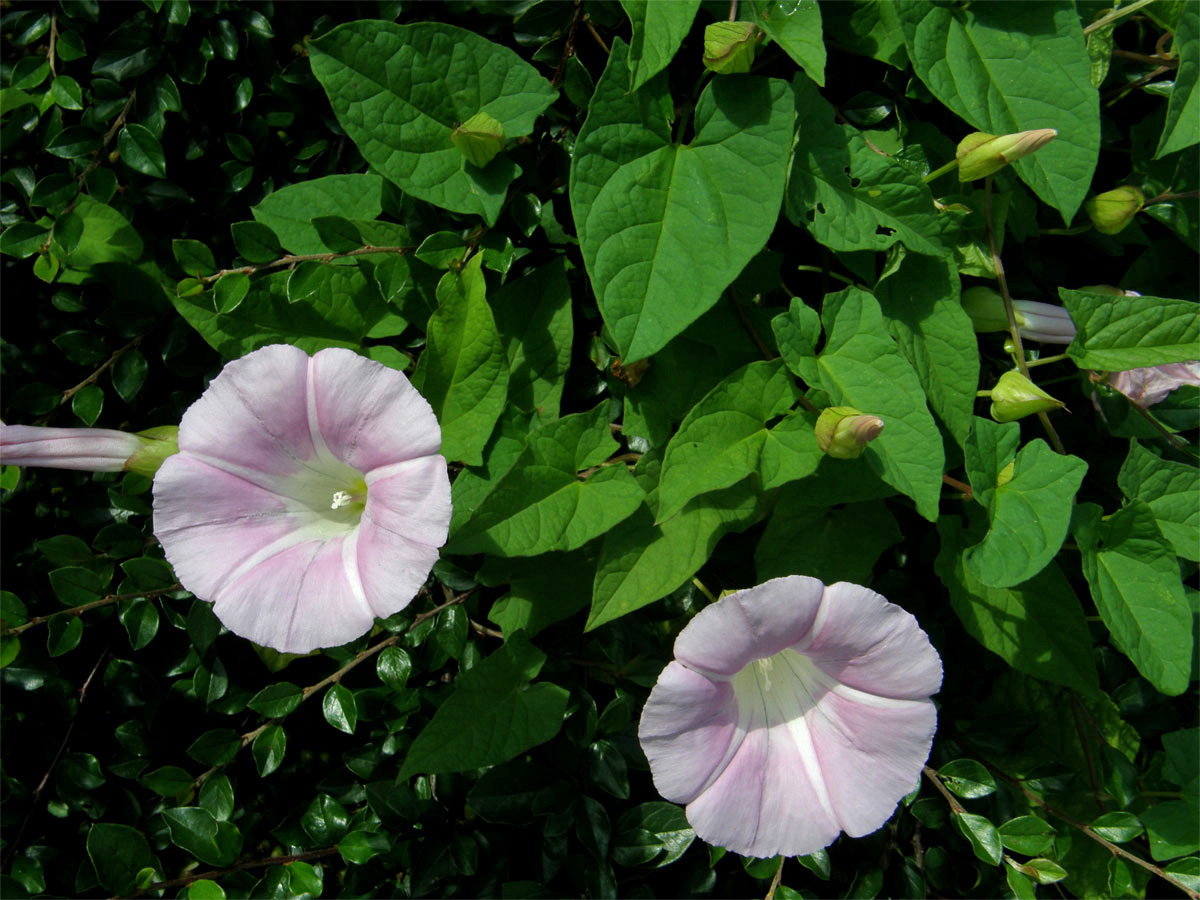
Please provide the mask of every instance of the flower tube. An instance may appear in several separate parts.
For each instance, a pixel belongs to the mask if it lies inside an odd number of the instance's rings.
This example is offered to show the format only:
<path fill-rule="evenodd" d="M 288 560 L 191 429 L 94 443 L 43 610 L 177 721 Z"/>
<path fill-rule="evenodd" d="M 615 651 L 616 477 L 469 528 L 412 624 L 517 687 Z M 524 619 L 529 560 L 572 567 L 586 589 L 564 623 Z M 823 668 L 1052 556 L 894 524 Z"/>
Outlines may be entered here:
<path fill-rule="evenodd" d="M 1069 344 L 1074 338 L 1076 329 L 1066 309 L 1061 306 L 1035 301 L 1013 299 L 1014 318 L 1022 337 L 1048 343 Z M 974 330 L 978 332 L 1007 331 L 1009 327 L 1002 296 L 991 288 L 984 286 L 974 286 L 962 293 L 962 304 L 971 319 Z"/>
<path fill-rule="evenodd" d="M 0 424 L 0 464 L 8 465 L 71 469 L 102 472 L 135 471 L 152 476 L 164 458 L 176 451 L 174 427 L 157 428 L 136 434 L 108 429 L 84 428 L 62 428 Z"/>
<path fill-rule="evenodd" d="M 867 588 L 842 582 L 827 587 L 811 577 L 787 576 L 729 595 L 701 611 L 680 633 L 675 643 L 675 659 L 663 670 L 645 706 L 638 732 L 656 788 L 668 801 L 685 804 L 688 821 L 703 840 L 747 856 L 806 855 L 827 846 L 843 831 L 854 838 L 871 833 L 887 822 L 899 800 L 916 786 L 936 729 L 936 710 L 929 697 L 941 687 L 941 660 L 912 615 Z"/>

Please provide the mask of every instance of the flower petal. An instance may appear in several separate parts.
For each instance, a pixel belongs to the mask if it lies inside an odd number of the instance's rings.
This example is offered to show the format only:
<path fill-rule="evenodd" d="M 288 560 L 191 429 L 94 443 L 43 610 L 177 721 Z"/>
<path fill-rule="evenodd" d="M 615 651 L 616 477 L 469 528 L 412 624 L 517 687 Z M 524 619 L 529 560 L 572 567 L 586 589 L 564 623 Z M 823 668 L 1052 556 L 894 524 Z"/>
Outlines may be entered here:
<path fill-rule="evenodd" d="M 88 471 L 117 472 L 124 470 L 127 461 L 142 445 L 136 434 L 107 429 L 61 428 L 0 424 L 0 464 L 9 465 L 77 469 Z"/>
<path fill-rule="evenodd" d="M 676 659 L 699 671 L 732 676 L 754 659 L 767 657 L 800 641 L 809 630 L 820 606 L 824 585 L 818 579 L 802 576 L 789 576 L 770 580 L 759 586 L 731 594 L 702 610 L 678 635 L 674 648 Z"/>
<path fill-rule="evenodd" d="M 868 588 L 844 582 L 826 587 L 823 601 L 809 636 L 793 648 L 808 656 L 831 678 L 857 689 L 883 697 L 921 699 L 937 692 L 941 685 L 942 669 L 940 658 L 913 616 Z"/>
<path fill-rule="evenodd" d="M 230 630 L 259 644 L 290 653 L 306 653 L 318 647 L 338 646 L 365 634 L 372 626 L 374 615 L 363 599 L 360 587 L 351 580 L 345 560 L 347 542 L 351 537 L 309 540 L 283 547 L 247 569 L 221 587 L 214 599 L 214 612 Z"/>
<path fill-rule="evenodd" d="M 179 439 L 180 450 L 276 476 L 294 474 L 316 453 L 309 427 L 307 406 L 308 356 L 298 348 L 282 345 L 269 345 L 227 364 L 202 395 L 185 413 L 180 424 Z"/>
<path fill-rule="evenodd" d="M 312 358 L 312 384 L 316 422 L 327 446 L 337 458 L 363 472 L 396 462 L 437 454 L 441 441 L 440 428 L 429 403 L 420 395 L 403 374 L 345 349 L 331 348 L 319 352 Z"/>
<path fill-rule="evenodd" d="M 738 712 L 731 685 L 727 682 L 718 682 L 672 661 L 661 674 L 644 707 L 638 730 L 639 741 L 651 765 L 653 781 L 660 794 L 672 802 L 686 804 L 695 799 L 717 769 L 724 764 L 735 736 Z"/>

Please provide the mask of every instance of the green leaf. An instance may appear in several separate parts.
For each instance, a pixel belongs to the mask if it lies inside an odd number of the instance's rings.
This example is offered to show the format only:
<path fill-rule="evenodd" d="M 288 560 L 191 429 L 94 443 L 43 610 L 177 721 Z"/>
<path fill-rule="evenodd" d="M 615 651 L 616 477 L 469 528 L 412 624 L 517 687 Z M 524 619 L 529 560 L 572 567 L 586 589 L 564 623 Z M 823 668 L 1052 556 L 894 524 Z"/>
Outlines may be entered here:
<path fill-rule="evenodd" d="M 724 533 L 745 529 L 761 515 L 762 495 L 747 482 L 695 498 L 667 521 L 656 524 L 653 510 L 657 503 L 657 493 L 651 494 L 644 505 L 627 520 L 604 536 L 594 582 L 590 613 L 585 628 L 586 632 L 670 594 L 703 566 Z"/>
<path fill-rule="evenodd" d="M 976 417 L 974 428 L 965 445 L 966 469 L 975 493 L 987 509 L 989 528 L 982 541 L 966 550 L 964 557 L 965 570 L 974 579 L 987 587 L 1000 588 L 1017 585 L 1033 577 L 1053 559 L 1061 547 L 1070 523 L 1075 495 L 1087 470 L 1087 464 L 1077 457 L 1055 453 L 1041 438 L 1030 441 L 1016 454 L 1009 480 L 997 487 L 997 473 L 1007 469 L 1010 459 L 1006 449 L 1000 456 L 994 434 L 1018 434 L 1020 428 L 1014 423 L 1004 426 Z"/>
<path fill-rule="evenodd" d="M 104 398 L 104 390 L 95 384 L 89 384 L 80 389 L 72 399 L 72 412 L 82 420 L 89 427 L 95 424 L 103 408 Z"/>
<path fill-rule="evenodd" d="M 238 733 L 230 729 L 214 729 L 206 732 L 198 737 L 187 750 L 188 755 L 202 764 L 210 766 L 220 766 L 232 760 L 241 748 L 241 739 Z"/>
<path fill-rule="evenodd" d="M 337 216 L 353 220 L 373 220 L 382 213 L 381 198 L 383 179 L 370 173 L 345 175 L 331 175 L 283 187 L 266 196 L 259 204 L 250 208 L 255 220 L 269 228 L 278 238 L 278 242 L 292 254 L 313 254 L 328 252 L 311 222 L 314 217 Z"/>
<path fill-rule="evenodd" d="M 79 643 L 82 637 L 83 629 L 83 621 L 78 615 L 64 614 L 51 618 L 47 624 L 47 652 L 52 657 L 60 656 L 73 650 Z"/>
<path fill-rule="evenodd" d="M 793 498 L 807 490 L 807 480 L 787 486 L 779 495 L 773 511 L 755 551 L 754 558 L 756 575 L 759 582 L 791 574 L 810 575 L 828 584 L 843 581 L 859 584 L 871 584 L 871 572 L 880 555 L 889 547 L 899 542 L 902 536 L 896 521 L 885 504 L 877 501 L 854 503 L 844 506 L 805 506 L 792 502 Z"/>
<path fill-rule="evenodd" d="M 66 159 L 79 159 L 99 151 L 102 147 L 102 137 L 91 128 L 80 125 L 73 125 L 64 128 L 48 142 L 45 147 L 46 152 L 58 157 Z"/>
<path fill-rule="evenodd" d="M 489 619 L 501 627 L 506 638 L 522 629 L 531 638 L 550 625 L 568 618 L 587 606 L 592 597 L 592 581 L 597 566 L 593 545 L 568 553 L 552 553 L 530 558 L 509 558 L 489 557 L 477 575 L 482 584 L 491 585 L 509 584 L 509 591 L 488 612 Z"/>
<path fill-rule="evenodd" d="M 722 77 L 705 87 L 694 112 L 695 137 L 686 145 L 673 142 L 670 123 L 672 116 L 665 75 L 653 79 L 634 94 L 626 94 L 629 82 L 625 45 L 617 39 L 577 140 L 570 178 L 570 199 L 584 260 L 604 319 L 626 365 L 655 353 L 719 299 L 722 292 L 764 245 L 775 224 L 777 206 L 783 190 L 794 119 L 790 95 L 784 82 L 754 77 Z"/>
<path fill-rule="evenodd" d="M 1145 827 L 1152 857 L 1160 862 L 1193 853 L 1200 848 L 1200 835 L 1197 831 L 1195 806 L 1184 801 L 1176 800 L 1156 804 L 1139 815 Z"/>
<path fill-rule="evenodd" d="M 879 303 L 869 294 L 855 287 L 825 298 L 822 318 L 827 336 L 826 346 L 818 359 L 820 386 L 828 392 L 834 405 L 846 405 L 883 418 L 886 424 L 882 434 L 868 445 L 863 457 L 880 478 L 915 500 L 917 512 L 930 521 L 936 521 L 944 459 L 941 437 L 926 405 L 920 382 L 884 327 Z"/>
<path fill-rule="evenodd" d="M 403 688 L 412 670 L 412 660 L 404 649 L 395 646 L 385 648 L 379 655 L 376 664 L 376 672 L 382 682 L 395 689 Z"/>
<path fill-rule="evenodd" d="M 1124 843 L 1134 839 L 1143 833 L 1144 827 L 1136 815 L 1127 811 L 1118 810 L 1103 814 L 1091 823 L 1092 830 L 1106 839 L 1114 843 Z"/>
<path fill-rule="evenodd" d="M 74 249 L 68 253 L 65 262 L 68 267 L 80 270 L 87 270 L 100 263 L 111 262 L 136 262 L 142 254 L 143 244 L 139 235 L 130 222 L 117 210 L 105 204 L 97 202 L 87 195 L 80 195 L 73 213 L 83 219 L 84 226 L 83 233 Z"/>
<path fill-rule="evenodd" d="M 177 798 L 190 789 L 193 777 L 185 770 L 176 766 L 164 766 L 143 775 L 140 780 L 143 785 L 161 796 L 169 798 Z"/>
<path fill-rule="evenodd" d="M 466 521 L 452 533 L 444 552 L 458 554 L 485 552 L 506 556 L 531 556 L 553 551 L 571 550 L 606 532 L 631 515 L 640 504 L 644 492 L 621 464 L 601 467 L 585 478 L 576 473 L 605 461 L 618 447 L 610 434 L 607 404 L 601 404 L 590 412 L 573 414 L 545 425 L 529 434 L 526 448 Z"/>
<path fill-rule="evenodd" d="M 280 725 L 270 725 L 253 740 L 251 749 L 260 777 L 266 777 L 278 768 L 282 761 L 286 748 L 286 733 Z"/>
<path fill-rule="evenodd" d="M 157 178 L 166 178 L 165 155 L 158 139 L 150 130 L 141 125 L 129 124 L 121 129 L 118 139 L 118 147 L 121 158 L 129 167 L 140 173 Z"/>
<path fill-rule="evenodd" d="M 915 173 L 902 164 L 873 150 L 858 130 L 835 122 L 835 111 L 808 79 L 798 75 L 793 84 L 800 137 L 791 165 L 785 207 L 788 218 L 809 230 L 816 240 L 837 251 L 884 250 L 899 242 L 915 252 L 942 257 L 945 251 L 944 231 L 954 222 L 935 208 L 931 191 Z"/>
<path fill-rule="evenodd" d="M 450 141 L 453 129 L 481 111 L 498 121 L 508 141 L 531 134 L 535 120 L 557 96 L 557 91 L 515 52 L 459 27 L 438 23 L 396 24 L 376 20 L 345 23 L 307 44 L 313 73 L 326 91 L 341 126 L 371 166 L 411 195 L 448 210 L 482 215 L 489 225 L 496 221 L 508 185 L 520 171 L 503 152 L 483 169 L 471 165 Z M 454 85 L 450 90 L 429 90 L 429 85 Z"/>
<path fill-rule="evenodd" d="M 227 822 L 218 822 L 206 808 L 186 806 L 163 810 L 161 814 L 169 830 L 172 843 L 204 862 L 214 866 L 228 865 L 237 856 L 242 844 L 241 835 L 233 825 Z"/>
<path fill-rule="evenodd" d="M 671 803 L 652 801 L 637 806 L 624 812 L 618 821 L 612 847 L 613 861 L 624 866 L 636 866 L 654 863 L 656 868 L 667 866 L 679 859 L 695 840 L 695 833 L 687 821 L 683 808 Z"/>
<path fill-rule="evenodd" d="M 939 768 L 938 773 L 945 786 L 956 795 L 965 799 L 976 799 L 988 796 L 996 791 L 995 780 L 982 764 L 973 759 L 959 759 L 945 764 Z"/>
<path fill-rule="evenodd" d="M 350 818 L 344 807 L 335 799 L 327 794 L 321 793 L 314 799 L 300 820 L 302 828 L 319 846 L 326 846 L 336 842 L 345 834 L 349 824 Z"/>
<path fill-rule="evenodd" d="M 302 701 L 302 693 L 299 687 L 289 682 L 277 682 L 261 690 L 248 700 L 246 705 L 252 710 L 268 718 L 278 718 L 288 715 L 296 709 Z"/>
<path fill-rule="evenodd" d="M 1035 815 L 1024 815 L 1007 821 L 997 828 L 1004 847 L 1030 857 L 1053 852 L 1056 834 L 1055 830 L 1049 823 Z"/>
<path fill-rule="evenodd" d="M 230 229 L 236 250 L 247 262 L 257 264 L 271 262 L 283 256 L 283 251 L 279 240 L 272 229 L 259 221 L 232 222 Z"/>
<path fill-rule="evenodd" d="M 217 773 L 206 780 L 200 790 L 198 800 L 199 805 L 205 808 L 219 821 L 227 821 L 232 815 L 235 809 L 234 795 L 230 779 L 223 773 Z"/>
<path fill-rule="evenodd" d="M 1066 870 L 1052 860 L 1041 858 L 1036 858 L 1028 861 L 1020 866 L 1021 872 L 1031 877 L 1039 884 L 1051 884 L 1065 879 L 1068 874 Z"/>
<path fill-rule="evenodd" d="M 481 267 L 483 254 L 477 254 L 458 272 L 447 272 L 437 287 L 439 306 L 428 322 L 428 342 L 412 378 L 413 384 L 430 403 L 441 424 L 443 438 L 442 453 L 449 459 L 476 466 L 482 463 L 482 452 L 503 409 L 508 385 L 508 367 L 503 346 L 485 296 L 486 284 Z"/>
<path fill-rule="evenodd" d="M 316 231 L 323 246 L 328 252 L 341 253 L 360 248 L 364 246 L 364 240 L 357 226 L 350 220 L 341 216 L 316 216 L 310 222 Z"/>
<path fill-rule="evenodd" d="M 1082 503 L 1072 526 L 1082 552 L 1083 571 L 1097 608 L 1112 637 L 1113 643 L 1132 660 L 1139 672 L 1159 690 L 1168 695 L 1178 695 L 1187 689 L 1192 664 L 1193 644 L 1192 613 L 1181 586 L 1175 553 L 1157 527 L 1152 510 L 1138 499 L 1103 520 L 1098 506 Z"/>
<path fill-rule="evenodd" d="M 235 310 L 242 302 L 249 293 L 251 284 L 249 275 L 243 272 L 234 272 L 225 275 L 218 279 L 213 289 L 215 310 L 220 314 L 227 314 Z"/>
<path fill-rule="evenodd" d="M 187 900 L 225 900 L 226 894 L 223 888 L 215 882 L 207 879 L 198 879 L 187 886 Z"/>
<path fill-rule="evenodd" d="M 74 78 L 64 75 L 55 76 L 50 88 L 50 95 L 58 106 L 70 110 L 80 110 L 84 109 L 82 89 L 79 84 Z"/>
<path fill-rule="evenodd" d="M 118 610 L 118 616 L 129 637 L 131 649 L 140 650 L 149 644 L 157 633 L 159 625 L 159 616 L 157 608 L 152 601 L 143 598 L 121 601 Z"/>
<path fill-rule="evenodd" d="M 756 23 L 798 65 L 802 67 L 810 78 L 821 86 L 825 86 L 824 73 L 826 58 L 826 51 L 823 39 L 821 10 L 816 0 L 744 0 L 743 6 L 739 8 L 739 19 Z"/>
<path fill-rule="evenodd" d="M 414 740 L 402 767 L 399 778 L 406 778 L 415 773 L 438 773 L 462 771 L 500 763 L 552 738 L 560 730 L 568 696 L 563 688 L 547 683 L 529 684 L 547 658 L 518 631 L 499 649 L 472 668 L 460 674 L 451 693 L 440 705 L 430 722 Z"/>
<path fill-rule="evenodd" d="M 349 834 L 339 842 L 338 849 L 344 860 L 349 863 L 359 865 L 364 864 L 376 856 L 389 850 L 390 846 L 386 836 L 382 834 L 356 830 Z"/>
<path fill-rule="evenodd" d="M 1001 839 L 995 827 L 986 817 L 976 814 L 955 812 L 953 818 L 956 826 L 962 835 L 968 839 L 977 857 L 982 861 L 999 866 L 1003 856 Z"/>
<path fill-rule="evenodd" d="M 951 606 L 970 635 L 1017 670 L 1041 679 L 1072 688 L 1088 695 L 1095 692 L 1098 684 L 1091 639 L 1081 606 L 1061 569 L 1053 562 L 1024 584 L 1006 588 L 989 588 L 978 581 L 963 567 L 962 546 L 965 538 L 948 516 L 937 523 L 943 546 L 933 566 L 950 593 Z"/>
<path fill-rule="evenodd" d="M 118 395 L 127 403 L 131 403 L 137 395 L 145 381 L 149 370 L 149 365 L 145 357 L 140 350 L 134 348 L 125 352 L 117 359 L 112 368 L 111 375 L 112 384 Z"/>
<path fill-rule="evenodd" d="M 763 489 L 769 489 L 812 473 L 822 458 L 808 422 L 795 432 L 783 428 L 783 423 L 768 429 L 767 423 L 788 411 L 801 395 L 782 360 L 753 362 L 735 371 L 709 392 L 688 414 L 665 449 L 656 520 L 661 523 L 677 513 L 689 500 L 703 493 L 729 487 L 754 472 L 763 471 Z M 792 436 L 807 432 L 810 441 L 794 441 Z"/>
<path fill-rule="evenodd" d="M 142 869 L 155 864 L 147 841 L 139 830 L 125 825 L 108 823 L 95 823 L 87 832 L 86 849 L 101 884 L 115 894 L 127 894 L 135 891 L 137 874 Z"/>
<path fill-rule="evenodd" d="M 492 304 L 498 331 L 502 338 L 508 358 L 509 381 L 508 401 L 527 411 L 537 411 L 542 422 L 558 417 L 563 388 L 569 366 L 573 335 L 570 289 L 561 257 L 523 278 L 508 282 L 493 297 Z"/>
<path fill-rule="evenodd" d="M 5 229 L 0 236 L 0 253 L 18 258 L 27 258 L 39 252 L 40 248 L 48 241 L 50 234 L 49 229 L 27 222 L 19 221 Z"/>
<path fill-rule="evenodd" d="M 171 244 L 174 257 L 181 270 L 186 274 L 198 279 L 213 274 L 218 270 L 214 255 L 208 246 L 200 241 L 188 239 L 174 239 Z"/>
<path fill-rule="evenodd" d="M 1200 857 L 1193 856 L 1177 860 L 1166 867 L 1165 871 L 1171 875 L 1175 880 L 1183 884 L 1190 890 L 1195 892 L 1200 891 Z"/>
<path fill-rule="evenodd" d="M 689 31 L 700 4 L 699 0 L 677 0 L 669 3 L 655 2 L 651 0 L 621 0 L 621 5 L 630 21 L 632 30 L 628 54 L 630 77 L 626 90 L 635 91 L 668 65 Z"/>
<path fill-rule="evenodd" d="M 1155 155 L 1156 159 L 1200 143 L 1200 90 L 1196 89 L 1200 77 L 1200 19 L 1194 6 L 1190 4 L 1183 5 L 1174 34 L 1172 48 L 1178 55 L 1178 67 L 1170 97 L 1163 129 Z"/>
<path fill-rule="evenodd" d="M 1067 352 L 1080 368 L 1114 371 L 1188 361 L 1195 358 L 1197 344 L 1200 340 L 1200 306 L 1196 302 L 1148 296 L 1116 296 L 1059 288 L 1059 294 L 1078 331 Z"/>
<path fill-rule="evenodd" d="M 1085 198 L 1097 162 L 1100 138 L 1099 97 L 1090 80 L 1090 66 L 1078 13 L 1072 0 L 1045 0 L 1037 3 L 973 5 L 969 7 L 930 6 L 920 0 L 903 0 L 897 6 L 913 68 L 935 97 L 979 131 L 997 135 L 1044 128 L 1056 128 L 1060 136 L 1042 149 L 1014 163 L 1017 173 L 1043 201 L 1059 210 L 1068 224 Z"/>
<path fill-rule="evenodd" d="M 960 445 L 964 443 L 971 428 L 979 376 L 979 347 L 970 319 L 960 304 L 958 275 L 951 261 L 909 253 L 905 254 L 898 269 L 888 272 L 874 290 L 888 329 L 919 378 L 931 408 Z"/>
<path fill-rule="evenodd" d="M 327 690 L 322 705 L 324 717 L 329 724 L 338 729 L 349 734 L 353 734 L 358 718 L 358 711 L 353 693 L 347 688 L 340 684 L 335 683 Z"/>
<path fill-rule="evenodd" d="M 451 268 L 453 263 L 461 261 L 468 252 L 465 239 L 457 232 L 443 231 L 433 233 L 424 239 L 413 254 L 416 258 L 430 266 L 443 270 Z"/>
<path fill-rule="evenodd" d="M 1118 475 L 1117 484 L 1127 499 L 1144 501 L 1152 511 L 1159 529 L 1172 545 L 1179 556 L 1194 561 L 1200 560 L 1200 471 L 1195 466 L 1163 459 L 1135 441 L 1131 441 L 1129 453 Z"/>

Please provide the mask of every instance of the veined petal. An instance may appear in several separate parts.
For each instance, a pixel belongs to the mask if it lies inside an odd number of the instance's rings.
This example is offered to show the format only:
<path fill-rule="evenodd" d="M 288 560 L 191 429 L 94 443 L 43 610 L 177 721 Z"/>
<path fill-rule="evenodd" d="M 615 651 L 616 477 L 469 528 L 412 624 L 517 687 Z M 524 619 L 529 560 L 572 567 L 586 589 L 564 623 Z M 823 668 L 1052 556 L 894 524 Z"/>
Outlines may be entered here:
<path fill-rule="evenodd" d="M 76 469 L 88 471 L 119 472 L 123 470 L 128 460 L 142 446 L 139 438 L 134 434 L 109 429 L 61 428 L 0 424 L 0 464 L 7 465 Z"/>
<path fill-rule="evenodd" d="M 800 641 L 808 631 L 820 605 L 824 586 L 818 579 L 802 576 L 789 576 L 769 581 L 752 589 L 731 594 L 700 612 L 678 636 L 674 648 L 676 658 L 689 667 L 714 674 L 732 676 L 752 660 L 769 656 Z"/>
<path fill-rule="evenodd" d="M 450 486 L 445 459 L 438 454 L 410 460 L 370 472 L 365 479 L 368 491 L 364 519 L 373 522 L 377 527 L 431 547 L 439 547 L 446 542 L 451 511 Z"/>
<path fill-rule="evenodd" d="M 364 515 L 358 529 L 356 559 L 363 592 L 374 615 L 385 618 L 405 608 L 420 590 L 439 556 L 438 548 L 383 528 L 374 520 Z"/>
<path fill-rule="evenodd" d="M 203 394 L 185 413 L 180 424 L 179 445 L 181 451 L 191 452 L 276 476 L 286 476 L 298 472 L 316 453 L 309 428 L 307 404 L 308 355 L 298 348 L 282 345 L 271 345 L 228 363 Z"/>
<path fill-rule="evenodd" d="M 441 444 L 440 428 L 430 405 L 416 390 L 402 373 L 344 349 L 330 348 L 317 353 L 311 360 L 311 380 L 313 410 L 320 433 L 332 453 L 345 463 L 364 472 L 392 463 L 436 454 Z"/>

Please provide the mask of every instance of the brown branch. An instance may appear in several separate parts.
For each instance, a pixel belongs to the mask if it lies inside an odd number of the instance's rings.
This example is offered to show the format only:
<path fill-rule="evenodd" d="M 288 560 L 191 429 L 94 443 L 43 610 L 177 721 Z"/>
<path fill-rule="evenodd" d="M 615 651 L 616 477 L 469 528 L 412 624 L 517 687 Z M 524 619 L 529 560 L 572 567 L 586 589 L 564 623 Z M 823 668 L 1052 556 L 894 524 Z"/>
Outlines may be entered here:
<path fill-rule="evenodd" d="M 587 480 L 599 470 L 615 464 L 628 463 L 632 462 L 634 463 L 641 458 L 643 454 L 635 452 L 627 452 L 613 457 L 597 465 L 582 471 L 577 474 L 577 478 L 582 481 Z"/>
<path fill-rule="evenodd" d="M 1113 105 L 1126 95 L 1134 90 L 1147 84 L 1155 78 L 1171 70 L 1166 66 L 1159 66 L 1136 81 L 1129 83 L 1118 88 L 1109 95 L 1111 99 L 1106 102 L 1105 107 Z"/>
<path fill-rule="evenodd" d="M 610 50 L 593 25 L 590 16 L 585 14 L 583 20 L 585 25 L 606 56 L 610 55 Z"/>
<path fill-rule="evenodd" d="M 139 335 L 125 345 L 113 352 L 108 359 L 86 378 L 75 386 L 64 391 L 57 405 L 62 406 L 84 387 L 95 382 L 106 371 L 123 355 L 130 350 L 138 347 L 144 339 L 144 335 Z"/>
<path fill-rule="evenodd" d="M 109 594 L 97 600 L 82 605 L 61 610 L 45 615 L 35 617 L 20 625 L 12 628 L 0 629 L 0 636 L 17 635 L 29 629 L 42 624 L 57 616 L 68 615 L 73 615 L 77 616 L 92 609 L 113 604 L 125 599 L 144 598 L 150 598 L 165 595 L 181 589 L 182 584 L 176 583 L 170 586 L 150 591 L 124 594 Z"/>
<path fill-rule="evenodd" d="M 997 280 L 1004 304 L 1010 332 L 1015 349 L 1014 354 L 1020 374 L 1029 379 L 1029 371 L 1010 293 L 1008 287 L 1004 268 L 998 250 L 991 210 L 992 176 L 986 178 L 984 196 L 985 220 L 990 250 Z M 1064 455 L 1066 451 L 1046 412 L 1041 410 L 1038 415 L 1055 450 Z"/>
<path fill-rule="evenodd" d="M 768 891 L 765 896 L 765 900 L 773 900 L 775 894 L 781 882 L 783 865 L 787 857 L 781 855 L 779 864 L 773 877 Z"/>
<path fill-rule="evenodd" d="M 1151 199 L 1144 201 L 1143 207 L 1159 203 L 1177 199 L 1192 199 L 1200 197 L 1200 190 L 1189 191 L 1178 193 L 1173 193 L 1168 190 Z"/>
<path fill-rule="evenodd" d="M 574 53 L 574 43 L 576 31 L 583 14 L 582 0 L 575 0 L 575 13 L 569 27 L 564 46 L 558 65 L 551 80 L 551 85 L 556 87 L 560 84 L 564 74 L 567 61 Z"/>
<path fill-rule="evenodd" d="M 960 815 L 966 813 L 965 809 L 954 795 L 945 787 L 936 771 L 927 765 L 923 767 L 923 772 L 945 799 L 953 812 Z"/>
<path fill-rule="evenodd" d="M 337 259 L 380 253 L 391 253 L 404 256 L 413 252 L 418 248 L 410 246 L 382 246 L 367 245 L 348 251 L 311 254 L 290 254 L 267 263 L 220 270 L 212 275 L 204 276 L 197 279 L 200 283 L 211 283 L 228 274 L 245 274 L 250 275 L 275 268 L 289 266 L 308 261 L 314 261 L 327 264 Z"/>
<path fill-rule="evenodd" d="M 112 898 L 110 900 L 129 900 L 153 891 L 185 886 L 200 880 L 215 879 L 235 872 L 279 864 L 284 865 L 294 862 L 331 856 L 339 852 L 337 847 L 333 846 L 286 856 L 258 858 L 239 862 L 223 869 L 195 872 L 183 877 L 167 881 L 153 883 L 131 894 Z"/>
<path fill-rule="evenodd" d="M 1178 67 L 1179 61 L 1177 58 L 1165 57 L 1154 55 L 1148 55 L 1135 52 L 1118 49 L 1113 49 L 1112 55 L 1137 61 L 1156 66 L 1164 66 L 1172 68 Z"/>
<path fill-rule="evenodd" d="M 86 176 L 99 167 L 104 152 L 111 143 L 120 129 L 124 125 L 128 114 L 132 108 L 136 97 L 136 89 L 130 93 L 126 103 L 112 125 L 103 137 L 101 150 L 96 151 L 96 158 L 77 178 L 77 183 L 82 187 L 86 181 Z M 70 211 L 75 206 L 74 201 L 66 211 Z"/>
<path fill-rule="evenodd" d="M 970 500 L 974 499 L 972 487 L 968 484 L 944 474 L 942 478 L 943 483 L 960 491 L 963 493 L 963 500 Z"/>
<path fill-rule="evenodd" d="M 468 618 L 468 622 L 471 628 L 479 635 L 503 640 L 504 636 L 501 631 L 487 627 L 473 620 Z"/>

